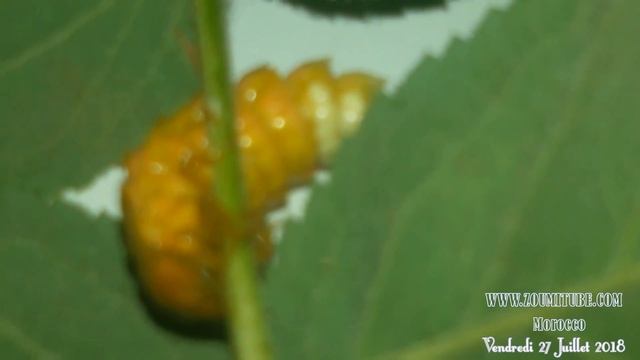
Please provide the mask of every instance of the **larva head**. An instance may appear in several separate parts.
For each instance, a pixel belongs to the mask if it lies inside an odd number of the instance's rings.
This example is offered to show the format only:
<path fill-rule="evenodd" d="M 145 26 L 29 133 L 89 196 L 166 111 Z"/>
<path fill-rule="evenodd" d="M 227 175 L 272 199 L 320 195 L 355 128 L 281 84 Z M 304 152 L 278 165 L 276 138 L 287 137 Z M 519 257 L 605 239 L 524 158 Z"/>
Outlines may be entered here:
<path fill-rule="evenodd" d="M 293 96 L 298 110 L 303 117 L 314 123 L 316 140 L 321 161 L 326 165 L 335 152 L 340 141 L 340 129 L 337 104 L 335 94 L 334 82 L 326 60 L 321 60 L 304 64 L 292 72 L 287 79 L 287 84 Z"/>
<path fill-rule="evenodd" d="M 144 292 L 153 303 L 186 320 L 212 320 L 224 316 L 224 288 L 222 284 L 224 265 L 223 242 L 230 230 L 225 214 L 219 207 L 212 192 L 213 174 L 213 164 L 217 159 L 207 140 L 207 123 L 204 118 L 200 101 L 196 100 L 179 111 L 176 116 L 158 124 L 142 147 L 128 157 L 126 164 L 128 175 L 122 190 L 123 220 L 127 238 L 127 246 Z M 272 196 L 275 187 L 284 192 L 284 180 L 273 180 L 274 176 L 264 169 L 278 168 L 277 154 L 255 150 L 256 145 L 264 142 L 265 131 L 254 127 L 252 131 L 245 132 L 253 145 L 244 150 L 243 156 L 251 156 L 260 175 L 255 175 L 256 170 L 246 170 L 254 180 L 253 203 L 260 192 L 269 189 L 265 197 Z M 260 241 L 255 241 L 254 245 L 259 251 L 261 261 L 266 261 L 270 253 L 270 239 L 263 234 Z M 269 177 L 268 188 L 257 187 L 255 181 L 263 181 Z M 284 170 L 276 170 L 276 176 L 284 176 Z"/>
<path fill-rule="evenodd" d="M 209 194 L 209 183 L 204 187 L 190 175 L 189 161 L 185 162 L 181 155 L 185 150 L 198 153 L 197 148 L 191 146 L 191 129 L 180 124 L 186 119 L 177 116 L 170 124 L 165 123 L 154 131 L 144 146 L 130 157 L 127 163 L 129 175 L 123 187 L 123 197 L 124 225 L 127 236 L 127 245 L 143 290 L 154 303 L 186 319 L 212 319 L 220 317 L 224 312 L 219 286 L 211 283 L 219 283 L 218 275 L 221 270 L 222 255 L 212 250 L 220 246 L 224 228 L 221 214 Z"/>
<path fill-rule="evenodd" d="M 361 122 L 365 115 L 373 96 L 377 92 L 382 88 L 383 82 L 381 79 L 364 73 L 355 72 L 342 75 L 336 80 L 336 89 L 339 107 L 341 133 L 342 137 L 347 137 L 353 135 L 359 127 Z"/>

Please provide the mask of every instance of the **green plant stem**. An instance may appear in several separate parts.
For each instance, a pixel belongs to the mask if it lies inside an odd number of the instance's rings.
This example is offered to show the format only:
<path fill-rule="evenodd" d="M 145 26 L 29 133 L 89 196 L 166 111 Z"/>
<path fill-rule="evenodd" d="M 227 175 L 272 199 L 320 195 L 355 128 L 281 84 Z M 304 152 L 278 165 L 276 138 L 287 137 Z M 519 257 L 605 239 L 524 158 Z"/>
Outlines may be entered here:
<path fill-rule="evenodd" d="M 228 309 L 230 315 L 231 325 L 230 331 L 236 357 L 241 360 L 264 360 L 271 359 L 271 350 L 267 338 L 262 307 L 259 298 L 253 249 L 245 242 L 235 242 L 230 250 L 233 255 L 228 258 L 227 275 L 227 296 L 229 300 Z"/>
<path fill-rule="evenodd" d="M 239 161 L 238 149 L 236 145 L 235 128 L 229 71 L 225 31 L 225 18 L 223 0 L 196 0 L 204 85 L 204 100 L 214 121 L 210 129 L 210 139 L 214 147 L 223 155 L 216 163 L 216 174 L 214 184 L 214 189 L 222 205 L 234 215 L 243 213 L 244 197 Z"/>
<path fill-rule="evenodd" d="M 215 180 L 212 186 L 221 205 L 228 215 L 232 230 L 225 242 L 226 267 L 225 272 L 226 299 L 228 314 L 228 327 L 231 341 L 236 358 L 240 360 L 264 360 L 271 359 L 257 283 L 257 274 L 254 255 L 248 241 L 242 238 L 247 236 L 244 218 L 245 200 L 244 187 L 241 174 L 239 151 L 237 145 L 227 51 L 224 0 L 196 0 L 196 5 L 204 81 L 204 95 L 205 105 L 212 120 L 209 132 L 209 138 L 212 145 L 222 155 L 215 165 Z"/>

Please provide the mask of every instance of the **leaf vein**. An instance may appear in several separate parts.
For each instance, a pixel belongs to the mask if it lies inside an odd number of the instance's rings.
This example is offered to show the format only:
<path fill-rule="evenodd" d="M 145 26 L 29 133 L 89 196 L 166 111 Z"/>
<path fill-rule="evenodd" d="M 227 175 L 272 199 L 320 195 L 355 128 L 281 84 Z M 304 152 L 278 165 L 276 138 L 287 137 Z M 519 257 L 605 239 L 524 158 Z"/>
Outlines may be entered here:
<path fill-rule="evenodd" d="M 93 8 L 82 14 L 48 37 L 28 48 L 18 55 L 13 58 L 8 59 L 0 63 L 0 77 L 1 77 L 14 70 L 18 69 L 34 59 L 62 44 L 93 20 L 110 9 L 114 4 L 116 0 L 103 0 Z"/>
<path fill-rule="evenodd" d="M 0 335 L 3 338 L 8 340 L 30 356 L 40 359 L 56 359 L 59 357 L 55 353 L 48 349 L 26 334 L 11 322 L 4 316 L 0 316 Z"/>

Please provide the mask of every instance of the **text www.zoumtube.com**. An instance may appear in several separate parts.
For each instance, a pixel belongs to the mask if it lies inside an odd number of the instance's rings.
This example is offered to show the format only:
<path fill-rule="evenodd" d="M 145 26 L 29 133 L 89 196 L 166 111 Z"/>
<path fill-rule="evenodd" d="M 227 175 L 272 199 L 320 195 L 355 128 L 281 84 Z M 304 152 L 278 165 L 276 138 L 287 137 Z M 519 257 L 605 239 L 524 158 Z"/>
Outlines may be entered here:
<path fill-rule="evenodd" d="M 600 292 L 596 293 L 586 292 L 518 292 L 494 292 L 492 293 L 485 293 L 487 307 L 492 308 L 496 307 L 503 308 L 531 308 L 554 307 L 623 307 L 622 293 L 608 292 Z"/>

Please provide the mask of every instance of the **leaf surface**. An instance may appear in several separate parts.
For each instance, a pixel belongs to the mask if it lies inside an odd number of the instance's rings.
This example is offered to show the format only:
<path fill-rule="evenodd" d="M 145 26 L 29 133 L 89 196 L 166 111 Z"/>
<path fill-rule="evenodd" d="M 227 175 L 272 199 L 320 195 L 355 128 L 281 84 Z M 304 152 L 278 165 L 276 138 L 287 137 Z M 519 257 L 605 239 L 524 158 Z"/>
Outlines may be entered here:
<path fill-rule="evenodd" d="M 615 359 L 636 359 L 640 354 L 632 345 L 640 343 L 633 320 L 640 318 L 637 298 L 640 288 L 639 236 L 640 226 L 640 142 L 637 135 L 640 131 L 640 72 L 640 43 L 632 39 L 640 30 L 640 3 L 632 1 L 543 1 L 519 1 L 506 13 L 493 13 L 470 42 L 455 42 L 443 59 L 425 59 L 395 96 L 378 98 L 358 136 L 346 143 L 336 162 L 332 184 L 315 190 L 305 222 L 289 226 L 275 266 L 271 269 L 266 291 L 277 348 L 282 359 L 349 359 L 379 357 L 391 359 L 471 359 L 496 358 L 487 352 L 481 337 L 494 336 L 501 345 L 510 335 L 517 341 L 529 335 L 535 342 L 578 336 L 591 342 L 624 339 L 628 348 Z M 484 292 L 570 292 L 623 292 L 623 308 L 535 308 L 531 309 L 487 308 Z M 531 332 L 533 316 L 586 319 L 587 332 Z M 601 358 L 593 352 L 576 358 Z"/>
<path fill-rule="evenodd" d="M 51 193 L 67 186 L 83 184 L 109 164 L 119 163 L 126 151 L 138 143 L 158 116 L 170 114 L 198 88 L 187 54 L 191 29 L 190 7 L 171 1 L 128 1 L 106 0 L 45 2 L 33 0 L 20 1 L 5 1 L 0 4 L 0 19 L 3 30 L 0 42 L 0 116 L 2 120 L 0 135 L 0 161 L 4 171 L 0 184 L 17 183 L 44 193 Z"/>

